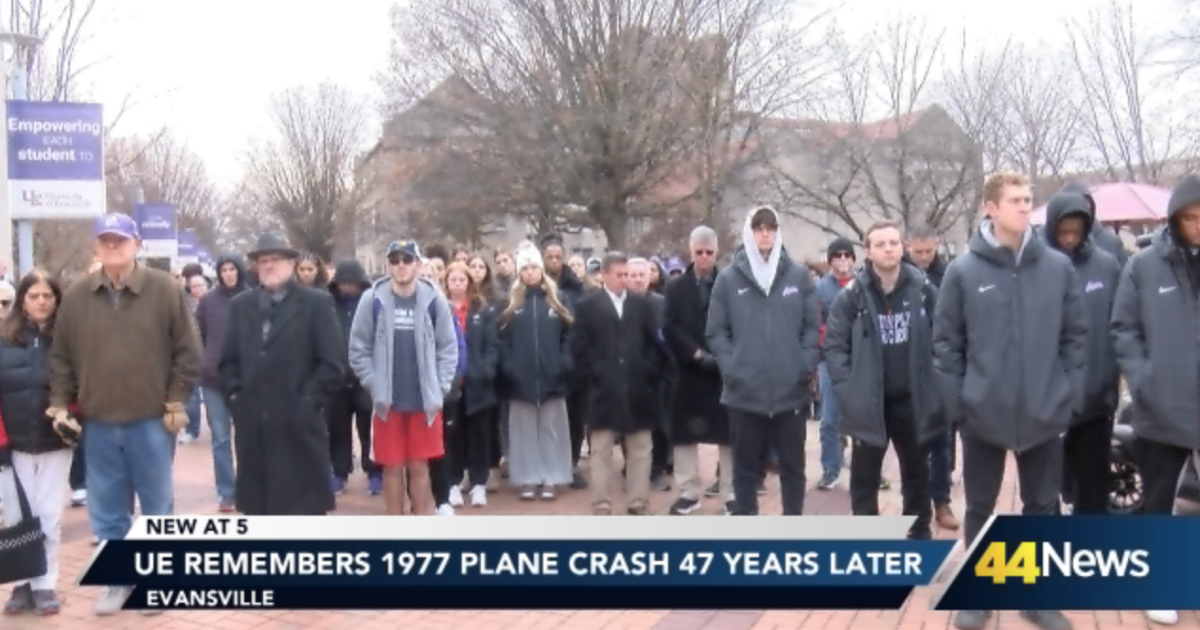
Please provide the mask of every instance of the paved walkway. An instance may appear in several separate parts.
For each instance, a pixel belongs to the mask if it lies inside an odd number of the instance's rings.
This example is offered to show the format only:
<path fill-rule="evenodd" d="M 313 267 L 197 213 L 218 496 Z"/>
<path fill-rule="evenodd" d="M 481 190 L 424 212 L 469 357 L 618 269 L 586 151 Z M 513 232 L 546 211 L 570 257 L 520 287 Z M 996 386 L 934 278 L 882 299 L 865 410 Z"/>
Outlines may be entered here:
<path fill-rule="evenodd" d="M 172 612 L 148 618 L 132 612 L 106 618 L 95 617 L 90 610 L 99 589 L 72 586 L 94 551 L 85 509 L 69 509 L 65 517 L 61 591 L 65 605 L 61 615 L 48 618 L 0 617 L 1 630 L 29 630 L 55 627 L 186 630 L 298 630 L 307 628 L 331 630 L 434 630 L 447 629 L 484 630 L 520 629 L 539 630 L 940 630 L 949 628 L 949 613 L 929 611 L 930 589 L 918 590 L 901 612 L 820 611 L 802 612 L 643 611 L 467 612 L 424 611 L 394 612 Z M 216 503 L 207 433 L 198 442 L 179 447 L 175 476 L 177 508 L 181 514 L 216 514 Z M 510 489 L 490 496 L 487 509 L 461 508 L 458 514 L 587 514 L 591 512 L 586 492 L 566 491 L 554 502 L 519 503 Z M 1070 613 L 1077 630 L 1130 630 L 1149 627 L 1140 612 Z M 381 514 L 382 498 L 367 496 L 364 477 L 356 476 L 338 502 L 339 514 Z M 849 514 L 845 472 L 839 489 L 828 492 L 809 491 L 806 502 L 807 514 Z M 808 450 L 808 479 L 819 478 L 817 424 L 809 423 Z M 998 510 L 1013 513 L 1020 507 L 1015 494 L 1015 473 L 1010 466 Z M 892 490 L 881 492 L 881 510 L 889 515 L 899 512 L 898 483 Z M 768 480 L 769 495 L 762 500 L 764 513 L 779 513 L 777 478 Z M 1033 628 L 1013 613 L 997 615 L 994 627 L 1018 629 Z M 674 495 L 665 491 L 652 498 L 653 513 L 665 514 Z M 1194 612 L 1186 612 L 1177 627 L 1200 629 L 1200 620 Z M 707 499 L 703 514 L 720 514 L 721 507 L 716 499 Z M 707 449 L 704 468 L 711 475 L 715 466 L 715 450 Z M 954 487 L 957 512 L 962 513 L 961 487 Z M 895 458 L 888 457 L 890 478 L 896 480 Z M 941 537 L 954 538 L 953 532 L 939 532 Z M 464 592 L 464 603 L 469 603 L 469 594 Z M 7 588 L 0 589 L 6 599 Z"/>

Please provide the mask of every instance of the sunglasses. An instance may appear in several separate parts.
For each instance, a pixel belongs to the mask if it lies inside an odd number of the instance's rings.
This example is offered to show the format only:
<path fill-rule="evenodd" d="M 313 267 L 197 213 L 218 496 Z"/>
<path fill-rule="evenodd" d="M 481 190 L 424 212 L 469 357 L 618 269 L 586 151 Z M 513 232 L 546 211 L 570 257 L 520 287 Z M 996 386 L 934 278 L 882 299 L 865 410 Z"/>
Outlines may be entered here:
<path fill-rule="evenodd" d="M 849 252 L 838 252 L 833 255 L 833 259 L 854 259 L 854 254 Z"/>
<path fill-rule="evenodd" d="M 412 265 L 415 261 L 415 257 L 405 254 L 399 254 L 397 255 L 392 255 L 388 257 L 388 263 L 393 266 L 406 265 Z"/>
<path fill-rule="evenodd" d="M 716 254 L 715 250 L 707 249 L 698 249 L 692 251 L 693 255 L 700 256 L 712 256 Z"/>

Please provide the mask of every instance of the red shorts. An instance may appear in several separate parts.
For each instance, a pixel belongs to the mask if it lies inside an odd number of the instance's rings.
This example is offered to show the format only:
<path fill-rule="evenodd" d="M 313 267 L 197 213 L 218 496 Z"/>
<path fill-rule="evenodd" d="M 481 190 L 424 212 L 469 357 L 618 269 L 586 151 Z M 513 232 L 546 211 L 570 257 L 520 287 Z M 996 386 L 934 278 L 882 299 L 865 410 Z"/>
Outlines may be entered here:
<path fill-rule="evenodd" d="M 392 410 L 388 414 L 387 422 L 377 416 L 373 418 L 372 436 L 373 451 L 372 460 L 378 465 L 384 467 L 394 467 L 444 457 L 444 452 L 442 415 L 438 413 L 431 425 L 426 423 L 427 417 L 424 412 L 403 413 Z"/>

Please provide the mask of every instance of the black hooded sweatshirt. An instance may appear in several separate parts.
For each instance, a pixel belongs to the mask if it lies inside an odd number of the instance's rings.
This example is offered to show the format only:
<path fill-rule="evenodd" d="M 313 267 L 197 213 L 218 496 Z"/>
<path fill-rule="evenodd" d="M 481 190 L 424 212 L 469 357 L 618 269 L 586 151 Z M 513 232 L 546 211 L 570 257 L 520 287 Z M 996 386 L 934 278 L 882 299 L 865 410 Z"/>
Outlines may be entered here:
<path fill-rule="evenodd" d="M 215 266 L 217 278 L 215 287 L 202 297 L 196 307 L 195 315 L 203 346 L 203 356 L 201 382 L 202 386 L 216 389 L 220 387 L 218 365 L 222 349 L 230 303 L 233 297 L 247 289 L 248 274 L 238 256 L 226 255 L 219 258 Z M 227 263 L 234 265 L 238 272 L 238 282 L 232 287 L 226 287 L 220 277 L 222 267 Z"/>
<path fill-rule="evenodd" d="M 356 260 L 344 260 L 337 263 L 332 277 L 328 285 L 328 289 L 334 299 L 344 341 L 348 344 L 350 328 L 360 299 L 363 293 L 372 286 L 369 278 L 363 266 Z M 338 287 L 342 284 L 351 284 L 359 287 L 359 292 L 354 295 L 344 295 Z"/>
<path fill-rule="evenodd" d="M 1095 220 L 1096 214 L 1096 203 L 1090 192 L 1090 188 L 1084 183 L 1076 181 L 1067 183 L 1056 193 L 1074 193 L 1080 195 L 1086 199 L 1088 206 L 1088 212 L 1092 222 L 1091 233 L 1094 244 L 1114 257 L 1120 266 L 1124 266 L 1128 259 L 1128 254 L 1118 234 L 1112 229 Z M 1047 220 L 1045 224 L 1049 225 L 1049 210 L 1047 207 Z"/>
<path fill-rule="evenodd" d="M 1119 374 L 1113 340 L 1109 325 L 1122 266 L 1112 255 L 1096 246 L 1092 229 L 1093 220 L 1090 205 L 1082 194 L 1060 192 L 1052 197 L 1047 204 L 1045 240 L 1053 248 L 1065 254 L 1072 260 L 1076 273 L 1076 281 L 1088 330 L 1083 409 L 1072 421 L 1076 423 L 1101 418 L 1110 418 L 1115 414 L 1119 399 Z M 1060 246 L 1057 240 L 1057 226 L 1062 220 L 1074 216 L 1084 220 L 1084 239 L 1077 247 L 1069 251 Z"/>

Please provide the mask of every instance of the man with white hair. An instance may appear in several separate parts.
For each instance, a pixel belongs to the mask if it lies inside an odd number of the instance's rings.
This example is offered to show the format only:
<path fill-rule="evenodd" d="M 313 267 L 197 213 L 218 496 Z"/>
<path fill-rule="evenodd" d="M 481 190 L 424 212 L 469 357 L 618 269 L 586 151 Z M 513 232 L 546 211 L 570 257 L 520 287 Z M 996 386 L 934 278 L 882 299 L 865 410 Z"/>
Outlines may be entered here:
<path fill-rule="evenodd" d="M 701 507 L 702 489 L 699 467 L 699 444 L 715 444 L 719 445 L 718 492 L 727 511 L 733 511 L 733 461 L 726 408 L 720 402 L 721 374 L 706 338 L 709 304 L 718 270 L 716 266 L 719 249 L 717 233 L 708 226 L 699 226 L 692 231 L 689 241 L 691 263 L 683 273 L 668 282 L 665 289 L 664 338 L 676 367 L 676 382 L 671 394 L 670 415 L 670 435 L 673 446 L 674 472 L 680 495 L 671 508 L 671 514 L 682 515 L 693 513 Z"/>
<path fill-rule="evenodd" d="M 668 364 L 658 380 L 653 385 L 657 391 L 656 400 L 660 403 L 656 415 L 655 427 L 652 434 L 653 439 L 650 483 L 652 488 L 659 491 L 666 491 L 670 489 L 669 471 L 671 458 L 668 428 L 662 413 L 666 410 L 666 395 L 672 382 L 672 366 Z M 651 269 L 651 262 L 645 258 L 638 257 L 629 259 L 627 266 L 628 271 L 627 288 L 633 294 L 646 297 L 650 302 L 655 318 L 655 324 L 661 338 L 665 315 L 665 296 L 649 290 Z"/>

